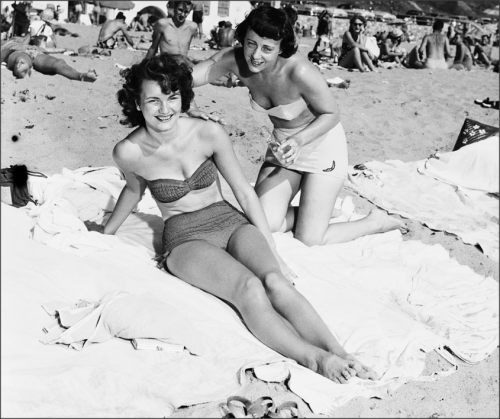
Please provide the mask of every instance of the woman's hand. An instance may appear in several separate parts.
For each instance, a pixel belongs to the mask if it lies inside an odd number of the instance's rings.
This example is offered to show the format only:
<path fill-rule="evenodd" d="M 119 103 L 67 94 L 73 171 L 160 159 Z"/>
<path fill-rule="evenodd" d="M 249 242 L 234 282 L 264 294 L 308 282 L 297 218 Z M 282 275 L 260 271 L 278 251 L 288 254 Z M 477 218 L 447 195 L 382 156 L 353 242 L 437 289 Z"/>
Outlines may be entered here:
<path fill-rule="evenodd" d="M 85 226 L 86 226 L 88 231 L 94 231 L 99 233 L 104 234 L 104 225 L 100 224 L 95 223 L 97 222 L 89 221 L 84 221 Z"/>
<path fill-rule="evenodd" d="M 275 250 L 274 254 L 280 266 L 282 274 L 294 285 L 295 285 L 295 281 L 298 277 L 294 271 L 286 264 L 276 251 Z"/>
<path fill-rule="evenodd" d="M 294 163 L 298 157 L 300 153 L 302 147 L 302 143 L 298 140 L 292 136 L 280 143 L 279 147 L 276 149 L 281 156 L 279 160 L 284 164 L 287 165 Z"/>
<path fill-rule="evenodd" d="M 206 120 L 211 120 L 222 125 L 227 125 L 227 122 L 222 118 L 221 118 L 214 114 L 208 114 L 204 112 L 199 108 L 191 103 L 191 107 L 186 113 L 189 117 L 196 118 L 200 118 Z"/>

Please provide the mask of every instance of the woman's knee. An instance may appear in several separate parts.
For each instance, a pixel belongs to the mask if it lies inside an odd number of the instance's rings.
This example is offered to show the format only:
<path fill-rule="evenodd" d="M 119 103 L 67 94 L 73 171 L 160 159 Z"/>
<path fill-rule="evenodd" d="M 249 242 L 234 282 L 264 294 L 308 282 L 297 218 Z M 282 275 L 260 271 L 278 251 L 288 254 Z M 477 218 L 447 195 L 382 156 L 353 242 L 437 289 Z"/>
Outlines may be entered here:
<path fill-rule="evenodd" d="M 253 275 L 250 275 L 240 279 L 238 284 L 235 288 L 232 297 L 232 301 L 238 309 L 238 310 L 243 311 L 247 308 L 254 308 L 256 304 L 257 306 L 264 302 L 268 301 L 267 295 L 262 282 L 260 279 Z"/>
<path fill-rule="evenodd" d="M 296 231 L 294 237 L 296 239 L 300 241 L 307 246 L 312 247 L 310 246 L 321 245 L 323 244 L 324 235 L 324 232 L 299 231 Z"/>
<path fill-rule="evenodd" d="M 270 272 L 264 276 L 263 280 L 263 284 L 264 288 L 269 295 L 272 296 L 274 295 L 281 296 L 291 289 L 295 289 L 291 282 L 284 277 L 280 272 Z"/>

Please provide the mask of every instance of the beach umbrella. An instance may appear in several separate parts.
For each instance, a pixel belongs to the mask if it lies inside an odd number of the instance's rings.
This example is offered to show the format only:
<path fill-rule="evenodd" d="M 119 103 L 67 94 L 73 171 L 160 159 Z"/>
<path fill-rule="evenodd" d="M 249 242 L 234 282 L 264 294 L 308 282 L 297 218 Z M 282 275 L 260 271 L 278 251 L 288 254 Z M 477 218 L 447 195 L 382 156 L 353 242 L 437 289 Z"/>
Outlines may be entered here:
<path fill-rule="evenodd" d="M 109 9 L 127 10 L 133 9 L 136 5 L 131 1 L 100 1 L 100 4 L 102 7 L 111 8 Z"/>
<path fill-rule="evenodd" d="M 137 13 L 142 14 L 146 13 L 157 17 L 159 18 L 159 19 L 168 17 L 167 16 L 167 15 L 164 11 L 159 8 L 155 6 L 146 6 Z"/>

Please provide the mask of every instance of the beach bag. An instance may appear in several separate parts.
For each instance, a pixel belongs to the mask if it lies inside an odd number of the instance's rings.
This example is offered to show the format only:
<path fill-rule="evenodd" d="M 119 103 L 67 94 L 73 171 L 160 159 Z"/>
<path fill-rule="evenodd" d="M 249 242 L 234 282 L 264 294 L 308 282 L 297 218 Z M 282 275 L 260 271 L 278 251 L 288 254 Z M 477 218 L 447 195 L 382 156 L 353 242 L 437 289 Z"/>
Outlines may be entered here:
<path fill-rule="evenodd" d="M 493 136 L 499 136 L 499 128 L 466 118 L 462 127 L 460 133 L 452 151 L 455 151 L 466 145 L 478 142 Z"/>
<path fill-rule="evenodd" d="M 43 24 L 39 29 L 36 34 L 37 35 L 32 36 L 30 40 L 30 45 L 45 47 L 45 44 L 48 38 L 47 36 L 43 35 L 46 25 L 47 24 Z"/>
<path fill-rule="evenodd" d="M 43 174 L 38 172 L 28 171 L 26 165 L 11 165 L 10 168 L 5 168 L 0 170 L 1 201 L 7 204 L 18 208 L 27 205 L 29 201 L 37 204 L 36 200 L 33 200 L 28 191 L 28 176 L 48 177 Z"/>

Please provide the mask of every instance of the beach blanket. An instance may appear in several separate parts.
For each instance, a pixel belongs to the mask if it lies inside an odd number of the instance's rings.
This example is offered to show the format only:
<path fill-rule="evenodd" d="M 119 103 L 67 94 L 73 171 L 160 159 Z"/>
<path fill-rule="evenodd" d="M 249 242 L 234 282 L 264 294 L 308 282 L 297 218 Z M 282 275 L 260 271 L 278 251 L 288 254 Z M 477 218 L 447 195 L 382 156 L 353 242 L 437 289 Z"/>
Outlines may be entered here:
<path fill-rule="evenodd" d="M 85 191 L 86 203 L 106 202 L 101 192 L 113 200 L 113 186 L 121 177 L 109 167 L 93 171 L 94 184 L 82 186 L 85 171 L 67 171 L 65 175 L 33 180 L 32 191 L 45 191 L 38 207 L 31 203 L 21 208 L 1 206 L 2 263 L 2 415 L 9 417 L 43 416 L 114 417 L 132 416 L 165 417 L 181 406 L 223 400 L 239 391 L 245 383 L 245 370 L 253 368 L 259 378 L 269 381 L 285 381 L 290 389 L 306 401 L 315 413 L 332 414 L 334 409 L 355 397 L 384 397 L 409 380 L 432 380 L 455 371 L 459 364 L 481 362 L 498 346 L 498 284 L 490 277 L 481 276 L 450 258 L 446 250 L 439 245 L 429 246 L 417 241 L 403 241 L 399 230 L 365 237 L 343 244 L 307 247 L 288 234 L 274 233 L 278 250 L 284 259 L 299 275 L 295 285 L 313 304 L 346 350 L 377 371 L 381 379 L 375 382 L 352 378 L 347 385 L 335 384 L 266 347 L 249 332 L 236 312 L 224 302 L 158 269 L 152 261 L 161 233 L 162 220 L 146 201 L 144 205 L 149 214 L 139 211 L 132 213 L 104 250 L 98 234 L 81 231 L 77 222 L 79 202 L 72 190 Z M 105 296 L 127 295 L 140 296 L 144 293 L 178 312 L 180 324 L 185 319 L 200 331 L 201 353 L 135 350 L 129 339 L 110 332 L 104 340 L 87 345 L 80 350 L 67 349 L 68 344 L 43 344 L 39 341 L 47 336 L 43 331 L 51 321 L 45 303 L 59 301 L 60 307 L 71 306 L 80 300 L 99 303 Z M 426 353 L 436 350 L 451 363 L 449 370 L 432 372 L 423 378 Z M 44 211 L 54 215 L 48 223 L 40 225 Z M 65 246 L 57 246 L 58 235 L 66 235 Z M 87 237 L 84 255 L 80 250 L 83 235 Z M 97 210 L 84 212 L 85 216 L 102 213 Z M 109 188 L 105 193 L 98 175 Z M 35 238 L 37 227 L 45 233 Z M 50 187 L 59 198 L 51 196 Z M 168 320 L 175 323 L 176 315 Z"/>
<path fill-rule="evenodd" d="M 434 230 L 443 231 L 457 235 L 465 243 L 480 246 L 483 253 L 498 262 L 499 244 L 499 212 L 498 189 L 499 179 L 498 136 L 492 138 L 468 145 L 456 151 L 447 153 L 439 153 L 427 159 L 407 163 L 397 160 L 389 160 L 385 162 L 370 161 L 361 166 L 350 167 L 346 186 L 390 213 L 398 214 L 406 218 L 414 219 Z"/>

